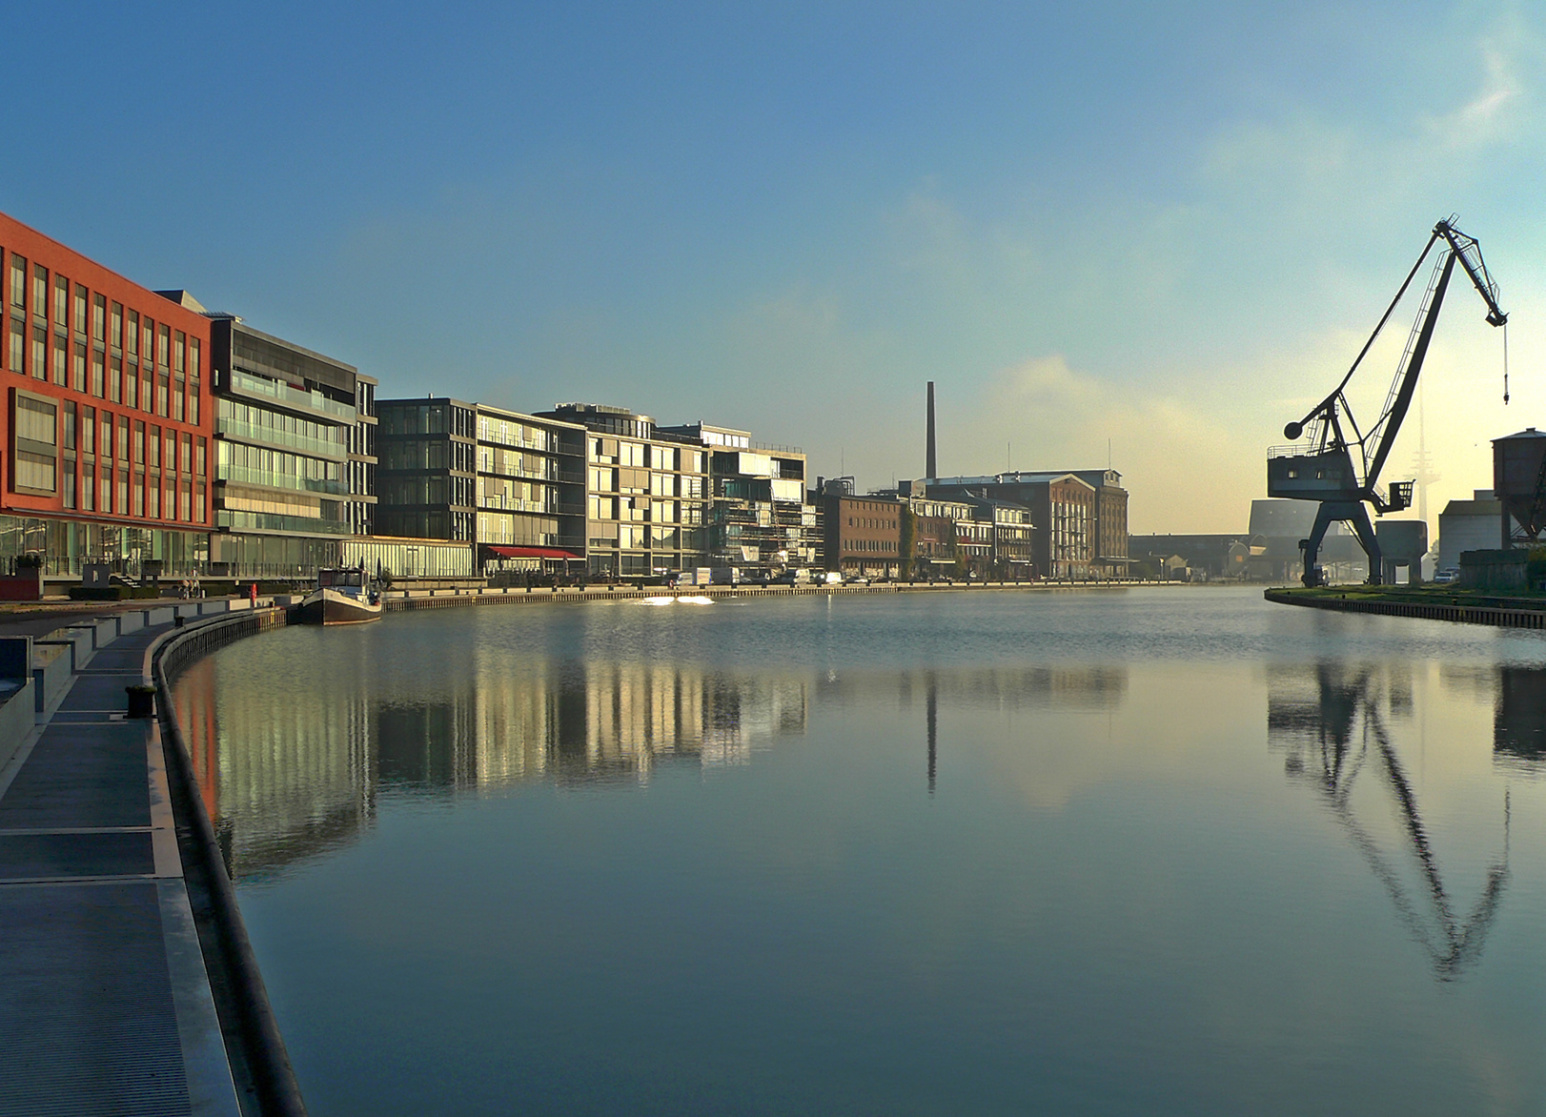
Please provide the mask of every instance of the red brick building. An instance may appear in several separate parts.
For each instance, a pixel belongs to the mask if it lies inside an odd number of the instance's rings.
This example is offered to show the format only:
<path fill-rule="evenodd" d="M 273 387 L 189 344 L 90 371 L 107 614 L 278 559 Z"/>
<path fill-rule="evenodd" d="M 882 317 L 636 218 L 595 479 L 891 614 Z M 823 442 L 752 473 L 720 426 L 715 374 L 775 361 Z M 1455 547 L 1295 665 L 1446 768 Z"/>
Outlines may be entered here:
<path fill-rule="evenodd" d="M 824 552 L 826 569 L 852 575 L 895 576 L 900 568 L 901 506 L 894 498 L 829 494 L 821 497 L 824 511 Z"/>
<path fill-rule="evenodd" d="M 210 321 L 195 309 L 164 298 L 11 218 L 0 213 L 0 358 L 6 390 L 0 423 L 0 569 L 26 554 L 40 559 L 49 575 L 77 575 L 84 561 L 104 561 L 131 577 L 147 569 L 171 575 L 196 568 L 208 555 L 210 446 L 214 417 L 209 394 Z"/>

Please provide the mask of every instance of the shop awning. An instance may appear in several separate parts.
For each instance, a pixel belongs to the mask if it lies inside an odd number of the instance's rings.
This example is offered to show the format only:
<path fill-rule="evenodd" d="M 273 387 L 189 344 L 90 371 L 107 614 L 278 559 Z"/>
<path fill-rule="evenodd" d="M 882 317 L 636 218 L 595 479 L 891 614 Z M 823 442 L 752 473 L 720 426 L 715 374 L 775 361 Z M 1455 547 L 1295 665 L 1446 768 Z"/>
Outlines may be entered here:
<path fill-rule="evenodd" d="M 540 547 L 488 545 L 486 549 L 491 555 L 502 558 L 531 558 L 579 560 L 582 556 L 561 549 Z"/>

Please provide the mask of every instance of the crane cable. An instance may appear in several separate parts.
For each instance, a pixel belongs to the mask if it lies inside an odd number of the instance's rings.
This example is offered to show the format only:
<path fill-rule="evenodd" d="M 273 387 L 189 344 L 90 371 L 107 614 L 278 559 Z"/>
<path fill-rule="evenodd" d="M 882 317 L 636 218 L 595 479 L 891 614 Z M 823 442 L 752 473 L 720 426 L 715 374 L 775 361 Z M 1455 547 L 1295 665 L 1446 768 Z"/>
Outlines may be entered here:
<path fill-rule="evenodd" d="M 1503 363 L 1504 381 L 1503 401 L 1506 406 L 1510 400 L 1509 389 L 1508 351 L 1507 332 L 1507 323 L 1505 319 L 1503 326 Z"/>

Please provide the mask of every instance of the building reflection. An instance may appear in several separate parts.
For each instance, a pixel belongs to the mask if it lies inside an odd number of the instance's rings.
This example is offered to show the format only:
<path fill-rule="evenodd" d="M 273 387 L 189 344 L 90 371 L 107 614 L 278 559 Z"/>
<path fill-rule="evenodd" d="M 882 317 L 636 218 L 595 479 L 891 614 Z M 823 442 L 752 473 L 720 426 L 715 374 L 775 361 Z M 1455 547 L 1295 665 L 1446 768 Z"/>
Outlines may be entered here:
<path fill-rule="evenodd" d="M 1497 763 L 1523 773 L 1537 775 L 1546 773 L 1546 667 L 1499 667 L 1494 712 L 1494 758 Z"/>
<path fill-rule="evenodd" d="M 195 664 L 176 684 L 174 698 L 204 796 L 233 876 L 249 881 L 350 840 L 374 823 L 378 796 L 492 792 L 535 780 L 571 787 L 599 782 L 644 782 L 662 764 L 715 768 L 748 764 L 756 750 L 807 730 L 809 679 L 794 677 L 745 676 L 687 666 L 632 662 L 536 662 L 514 668 L 503 658 L 452 673 L 456 685 L 441 690 L 444 678 L 426 679 L 422 694 L 410 686 L 373 694 L 369 668 L 346 680 L 338 672 L 286 678 L 284 694 L 219 677 L 219 656 Z"/>
<path fill-rule="evenodd" d="M 1508 800 L 1505 794 L 1501 812 L 1501 852 L 1488 867 L 1480 894 L 1464 913 L 1445 884 L 1415 790 L 1386 727 L 1389 713 L 1408 713 L 1413 706 L 1410 677 L 1371 666 L 1326 662 L 1307 668 L 1273 668 L 1268 677 L 1268 747 L 1283 755 L 1287 776 L 1316 791 L 1385 888 L 1401 919 L 1428 955 L 1437 978 L 1451 980 L 1477 961 L 1508 880 Z M 1379 824 L 1392 816 L 1397 822 L 1393 828 Z"/>

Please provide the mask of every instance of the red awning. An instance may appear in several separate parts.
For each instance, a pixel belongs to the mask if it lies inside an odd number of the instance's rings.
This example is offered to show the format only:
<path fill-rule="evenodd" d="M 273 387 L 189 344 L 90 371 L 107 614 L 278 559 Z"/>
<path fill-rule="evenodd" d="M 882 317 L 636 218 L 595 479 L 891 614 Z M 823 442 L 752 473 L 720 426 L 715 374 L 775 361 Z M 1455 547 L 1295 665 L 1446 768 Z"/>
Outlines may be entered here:
<path fill-rule="evenodd" d="M 502 558 L 533 558 L 579 560 L 581 556 L 561 549 L 523 546 L 506 546 L 490 545 L 486 547 L 490 554 Z"/>

